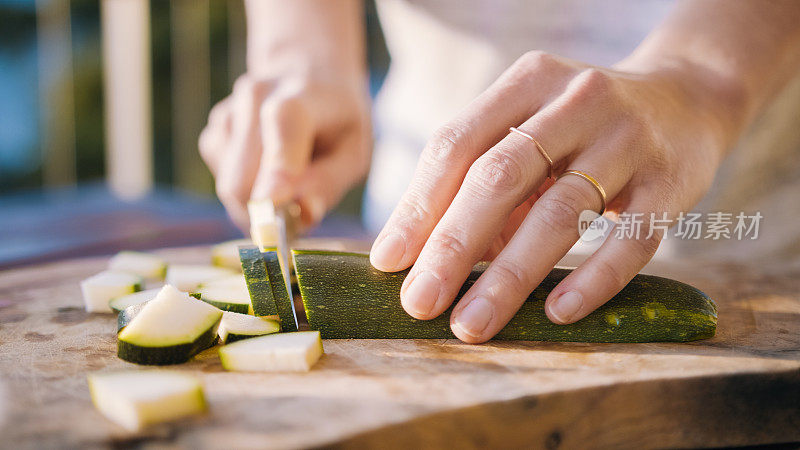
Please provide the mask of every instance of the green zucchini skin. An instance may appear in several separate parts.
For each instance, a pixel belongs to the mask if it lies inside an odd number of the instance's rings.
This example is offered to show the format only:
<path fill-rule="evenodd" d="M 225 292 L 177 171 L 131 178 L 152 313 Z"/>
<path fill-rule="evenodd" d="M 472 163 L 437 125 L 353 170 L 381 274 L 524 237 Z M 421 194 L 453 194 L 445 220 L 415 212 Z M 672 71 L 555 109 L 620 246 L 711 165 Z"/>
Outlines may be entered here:
<path fill-rule="evenodd" d="M 281 331 L 288 332 L 298 331 L 296 326 L 291 304 L 292 300 L 287 291 L 281 270 L 278 256 L 276 251 L 265 251 L 262 255 L 266 265 L 266 270 L 269 280 L 281 325 Z"/>
<path fill-rule="evenodd" d="M 225 343 L 226 345 L 240 340 L 257 337 L 264 336 L 264 334 L 244 334 L 228 333 Z"/>
<path fill-rule="evenodd" d="M 214 345 L 217 341 L 217 333 L 220 320 L 207 330 L 191 343 L 162 347 L 147 347 L 134 344 L 118 339 L 118 349 L 117 354 L 119 358 L 129 362 L 144 365 L 168 365 L 184 363 L 188 361 L 194 356 L 204 350 Z"/>
<path fill-rule="evenodd" d="M 531 294 L 515 316 L 494 338 L 501 340 L 518 340 L 625 343 L 658 342 L 684 342 L 714 337 L 717 322 L 716 305 L 704 293 L 689 285 L 670 279 L 647 275 L 638 275 L 618 294 L 590 315 L 574 324 L 556 325 L 547 318 L 544 311 L 544 302 L 550 291 L 572 271 L 556 267 Z M 359 338 L 364 339 L 417 338 L 440 339 L 455 338 L 450 329 L 449 320 L 453 306 L 435 319 L 424 321 L 413 318 L 404 311 L 400 302 L 400 288 L 409 270 L 392 273 L 380 272 L 372 267 L 366 254 L 319 251 L 293 251 L 294 262 L 307 319 L 312 330 L 320 330 L 323 339 Z M 487 266 L 483 263 L 476 266 L 459 292 L 457 299 L 465 294 Z"/>
<path fill-rule="evenodd" d="M 279 315 L 278 310 L 273 293 L 273 288 L 268 277 L 266 264 L 261 252 L 257 246 L 240 246 L 239 251 L 240 259 L 248 290 L 250 297 L 254 315 L 259 316 L 270 316 Z"/>
<path fill-rule="evenodd" d="M 221 310 L 226 311 L 234 312 L 244 314 L 248 314 L 251 305 L 238 303 L 222 302 L 208 299 L 201 296 L 195 298 L 197 298 Z"/>

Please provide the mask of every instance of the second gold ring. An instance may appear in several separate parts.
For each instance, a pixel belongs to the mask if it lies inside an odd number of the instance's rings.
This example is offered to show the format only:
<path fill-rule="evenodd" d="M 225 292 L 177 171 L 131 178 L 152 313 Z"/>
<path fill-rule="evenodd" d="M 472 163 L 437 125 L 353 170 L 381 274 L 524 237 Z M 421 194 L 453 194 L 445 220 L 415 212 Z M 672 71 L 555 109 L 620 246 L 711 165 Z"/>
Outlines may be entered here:
<path fill-rule="evenodd" d="M 573 175 L 578 176 L 586 180 L 596 189 L 599 194 L 601 198 L 601 208 L 600 215 L 603 215 L 606 209 L 607 199 L 605 190 L 599 182 L 595 178 L 588 174 L 584 172 L 576 170 L 568 170 L 557 177 L 560 179 L 567 175 Z"/>

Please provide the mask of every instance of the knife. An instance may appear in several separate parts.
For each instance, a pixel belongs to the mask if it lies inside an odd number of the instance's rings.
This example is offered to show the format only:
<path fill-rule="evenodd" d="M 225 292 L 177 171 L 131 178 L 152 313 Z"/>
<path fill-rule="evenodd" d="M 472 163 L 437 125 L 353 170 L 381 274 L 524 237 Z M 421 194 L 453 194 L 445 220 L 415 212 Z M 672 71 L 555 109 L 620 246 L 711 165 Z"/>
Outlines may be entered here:
<path fill-rule="evenodd" d="M 276 242 L 278 258 L 287 293 L 289 294 L 291 309 L 295 324 L 295 329 L 299 331 L 299 325 L 294 303 L 294 297 L 291 282 L 291 268 L 292 266 L 290 254 L 291 244 L 296 237 L 300 213 L 300 206 L 296 203 L 292 202 L 281 206 L 274 206 L 277 229 L 277 237 Z"/>
<path fill-rule="evenodd" d="M 292 261 L 290 256 L 291 246 L 298 233 L 298 225 L 300 221 L 300 206 L 295 202 L 278 205 L 268 200 L 251 200 L 248 205 L 251 226 L 250 233 L 252 239 L 262 252 L 266 251 L 271 248 L 276 248 L 278 259 L 286 290 L 289 296 L 291 309 L 295 324 L 295 329 L 299 329 L 291 283 L 291 273 Z"/>

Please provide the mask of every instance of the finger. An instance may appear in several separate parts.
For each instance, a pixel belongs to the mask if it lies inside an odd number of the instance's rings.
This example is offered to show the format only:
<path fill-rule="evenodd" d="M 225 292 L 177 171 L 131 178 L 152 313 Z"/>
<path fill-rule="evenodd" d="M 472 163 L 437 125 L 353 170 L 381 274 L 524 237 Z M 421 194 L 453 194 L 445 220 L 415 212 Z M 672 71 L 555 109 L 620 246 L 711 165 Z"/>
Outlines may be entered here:
<path fill-rule="evenodd" d="M 310 226 L 320 221 L 326 212 L 337 205 L 354 184 L 362 180 L 366 174 L 369 163 L 368 144 L 366 139 L 369 135 L 367 131 L 362 129 L 355 129 L 346 134 L 327 152 L 319 157 L 315 157 L 308 168 L 298 179 L 298 201 L 301 205 L 302 217 L 305 226 Z"/>
<path fill-rule="evenodd" d="M 649 261 L 655 253 L 663 236 L 663 231 L 656 229 L 650 235 L 650 212 L 654 210 L 657 195 L 640 195 L 639 198 L 633 198 L 626 212 L 632 214 L 635 221 L 642 220 L 641 224 L 635 225 L 633 221 L 629 224 L 639 228 L 638 232 L 631 228 L 632 233 L 628 237 L 627 232 L 620 236 L 613 228 L 611 234 L 594 254 L 563 280 L 559 284 L 549 295 L 545 303 L 545 311 L 552 322 L 559 324 L 566 324 L 578 321 L 606 302 L 620 291 Z M 656 216 L 661 218 L 661 212 L 656 212 Z"/>
<path fill-rule="evenodd" d="M 588 209 L 598 211 L 601 205 L 601 198 L 594 186 L 582 178 L 575 176 L 567 176 L 560 179 L 541 196 L 537 201 L 509 243 L 454 308 L 451 318 L 451 327 L 456 336 L 467 342 L 475 343 L 487 341 L 505 326 L 533 290 L 544 278 L 559 260 L 579 238 L 578 231 L 579 216 L 582 211 Z M 609 195 L 615 196 L 628 181 L 632 170 L 615 164 L 612 168 L 608 159 L 600 158 L 593 160 L 578 158 L 571 167 L 593 174 Z"/>
<path fill-rule="evenodd" d="M 219 102 L 210 110 L 208 123 L 201 133 L 198 140 L 198 148 L 201 156 L 214 176 L 218 173 L 220 162 L 225 152 L 225 147 L 230 137 L 231 129 L 231 116 L 229 108 L 229 97 Z"/>
<path fill-rule="evenodd" d="M 216 178 L 216 188 L 218 196 L 231 217 L 238 226 L 244 229 L 248 228 L 249 219 L 246 207 L 257 172 L 261 151 L 261 141 L 258 129 L 258 112 L 261 101 L 266 91 L 266 87 L 261 83 L 255 83 L 242 76 L 235 84 L 231 100 L 231 134 L 226 151 L 226 155 L 221 162 L 219 172 Z"/>
<path fill-rule="evenodd" d="M 264 103 L 260 111 L 260 124 L 263 152 L 257 177 L 251 195 L 255 199 L 268 198 L 277 203 L 287 202 L 293 199 L 299 176 L 305 171 L 311 158 L 315 138 L 314 123 L 309 106 L 300 95 L 274 97 Z"/>
<path fill-rule="evenodd" d="M 560 92 L 565 73 L 574 69 L 553 58 L 539 53 L 532 53 L 523 57 L 464 110 L 456 119 L 440 129 L 425 147 L 410 185 L 373 245 L 370 256 L 372 264 L 379 270 L 388 271 L 402 270 L 413 263 L 436 224 L 444 214 L 457 192 L 469 168 L 478 157 L 501 140 L 508 132 L 508 126 L 516 125 L 530 117 L 556 92 Z"/>
<path fill-rule="evenodd" d="M 502 141 L 476 160 L 451 204 L 425 243 L 401 290 L 401 300 L 409 313 L 416 318 L 432 318 L 444 311 L 450 304 L 474 265 L 489 248 L 491 243 L 503 228 L 515 208 L 541 188 L 550 172 L 549 162 L 540 152 L 535 142 L 517 133 L 509 133 Z M 576 125 L 571 106 L 555 100 L 518 127 L 521 131 L 536 137 L 552 161 L 560 161 L 582 146 L 592 127 Z M 423 272 L 418 285 L 411 289 L 411 285 Z"/>

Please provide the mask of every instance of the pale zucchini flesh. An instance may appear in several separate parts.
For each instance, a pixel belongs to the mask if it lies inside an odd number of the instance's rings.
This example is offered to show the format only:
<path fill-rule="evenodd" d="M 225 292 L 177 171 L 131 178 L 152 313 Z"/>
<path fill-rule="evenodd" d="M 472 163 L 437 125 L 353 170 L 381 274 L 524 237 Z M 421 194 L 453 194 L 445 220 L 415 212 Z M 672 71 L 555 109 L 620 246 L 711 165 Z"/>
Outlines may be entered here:
<path fill-rule="evenodd" d="M 238 313 L 225 311 L 222 318 L 218 331 L 220 342 L 225 343 L 229 343 L 248 338 L 275 333 L 280 331 L 280 325 L 277 320 Z"/>
<path fill-rule="evenodd" d="M 170 421 L 205 412 L 207 408 L 202 386 L 198 380 L 188 375 L 169 371 L 139 370 L 131 371 L 89 374 L 87 378 L 92 399 L 96 408 L 109 419 L 130 431 L 138 431 L 148 425 Z"/>
<path fill-rule="evenodd" d="M 254 245 L 251 239 L 237 239 L 235 240 L 227 241 L 213 246 L 211 250 L 212 256 L 211 255 L 212 265 L 231 269 L 240 272 L 241 268 L 238 250 L 240 246 Z"/>
<path fill-rule="evenodd" d="M 159 256 L 150 253 L 131 251 L 123 251 L 118 253 L 109 260 L 109 270 L 132 273 L 148 280 L 163 280 L 166 274 L 167 264 L 165 260 Z"/>
<path fill-rule="evenodd" d="M 224 311 L 231 311 L 244 314 L 252 313 L 251 301 L 244 275 L 239 274 L 212 281 L 200 286 L 196 293 L 200 294 L 200 299 Z"/>
<path fill-rule="evenodd" d="M 162 288 L 153 288 L 117 297 L 109 301 L 109 307 L 113 312 L 118 313 L 132 305 L 144 303 L 153 299 Z"/>
<path fill-rule="evenodd" d="M 188 264 L 173 264 L 168 267 L 166 277 L 166 283 L 174 286 L 179 290 L 186 292 L 194 292 L 203 284 L 207 283 L 237 274 L 230 269 L 208 265 Z"/>
<path fill-rule="evenodd" d="M 142 364 L 157 365 L 181 363 L 187 361 L 193 356 L 216 342 L 218 326 L 222 316 L 222 311 L 183 292 L 170 285 L 165 285 L 153 300 L 143 304 L 140 310 L 118 334 L 118 356 L 126 361 Z"/>
<path fill-rule="evenodd" d="M 91 312 L 113 312 L 108 303 L 114 298 L 140 291 L 142 287 L 143 280 L 140 276 L 125 272 L 104 271 L 86 279 L 81 282 L 81 288 L 86 311 Z"/>
<path fill-rule="evenodd" d="M 310 370 L 324 352 L 322 342 L 318 331 L 303 331 L 299 332 L 278 333 L 247 339 L 220 347 L 219 352 L 220 361 L 224 369 L 231 371 L 260 372 L 304 372 Z"/>

